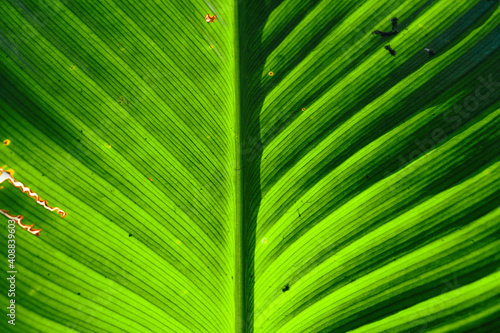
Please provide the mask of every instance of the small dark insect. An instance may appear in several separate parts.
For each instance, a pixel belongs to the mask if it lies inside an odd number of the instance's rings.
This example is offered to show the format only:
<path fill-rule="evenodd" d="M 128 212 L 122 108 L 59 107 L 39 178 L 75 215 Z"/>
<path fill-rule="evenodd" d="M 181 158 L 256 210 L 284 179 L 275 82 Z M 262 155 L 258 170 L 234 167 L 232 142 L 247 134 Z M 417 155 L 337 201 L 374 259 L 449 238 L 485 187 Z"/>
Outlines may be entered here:
<path fill-rule="evenodd" d="M 284 292 L 288 291 L 290 288 L 288 283 L 282 290 Z"/>
<path fill-rule="evenodd" d="M 385 32 L 378 30 L 375 31 L 371 33 L 374 34 L 384 36 L 391 36 L 397 34 L 398 32 L 397 30 L 393 30 L 389 32 Z"/>
<path fill-rule="evenodd" d="M 428 48 L 424 48 L 425 51 L 431 56 L 435 55 L 437 53 L 433 50 Z"/>
<path fill-rule="evenodd" d="M 395 30 L 396 30 L 398 22 L 398 18 L 395 17 L 389 20 L 392 21 L 392 29 Z"/>
<path fill-rule="evenodd" d="M 391 45 L 387 45 L 386 44 L 385 49 L 389 50 L 389 51 L 392 56 L 395 56 L 396 55 L 396 51 L 389 46 Z"/>

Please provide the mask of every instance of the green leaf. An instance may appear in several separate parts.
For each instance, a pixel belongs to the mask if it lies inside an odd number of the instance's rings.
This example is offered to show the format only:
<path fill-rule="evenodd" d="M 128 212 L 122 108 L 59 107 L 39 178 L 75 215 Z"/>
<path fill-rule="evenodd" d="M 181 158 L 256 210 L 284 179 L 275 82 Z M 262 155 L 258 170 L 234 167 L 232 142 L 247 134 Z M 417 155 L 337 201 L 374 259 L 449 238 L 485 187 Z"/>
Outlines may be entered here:
<path fill-rule="evenodd" d="M 500 10 L 498 1 L 318 1 L 141 1 L 135 2 L 7 0 L 0 4 L 0 113 L 0 187 L 0 208 L 6 222 L 0 238 L 3 283 L 0 301 L 5 310 L 15 300 L 15 319 L 4 316 L 0 331 L 45 332 L 491 332 L 500 329 L 500 144 Z M 9 218 L 22 215 L 21 223 L 42 230 L 37 237 L 19 226 L 11 234 Z M 398 17 L 398 34 L 386 38 L 371 33 L 376 30 L 391 31 L 393 17 Z M 205 14 L 216 15 L 215 22 L 205 22 Z M 387 44 L 397 52 L 394 57 L 384 48 Z"/>

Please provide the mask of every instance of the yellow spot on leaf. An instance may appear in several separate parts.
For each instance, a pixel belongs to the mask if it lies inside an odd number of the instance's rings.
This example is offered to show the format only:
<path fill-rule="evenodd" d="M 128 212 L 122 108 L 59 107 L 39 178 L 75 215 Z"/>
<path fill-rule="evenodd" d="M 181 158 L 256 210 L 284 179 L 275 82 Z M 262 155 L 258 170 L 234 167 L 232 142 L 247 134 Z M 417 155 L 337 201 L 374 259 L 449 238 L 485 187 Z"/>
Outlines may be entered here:
<path fill-rule="evenodd" d="M 11 141 L 8 139 L 7 139 L 3 141 L 3 144 L 6 146 L 10 145 Z"/>
<path fill-rule="evenodd" d="M 302 111 L 305 111 L 307 109 L 303 108 L 302 107 Z"/>
<path fill-rule="evenodd" d="M 270 75 L 268 76 L 273 76 L 274 74 L 272 71 L 268 73 Z"/>
<path fill-rule="evenodd" d="M 267 238 L 263 238 L 262 240 L 262 244 L 267 244 Z"/>
<path fill-rule="evenodd" d="M 7 167 L 5 164 L 2 168 L 3 170 L 12 176 L 14 176 L 15 172 L 13 169 L 7 169 Z"/>

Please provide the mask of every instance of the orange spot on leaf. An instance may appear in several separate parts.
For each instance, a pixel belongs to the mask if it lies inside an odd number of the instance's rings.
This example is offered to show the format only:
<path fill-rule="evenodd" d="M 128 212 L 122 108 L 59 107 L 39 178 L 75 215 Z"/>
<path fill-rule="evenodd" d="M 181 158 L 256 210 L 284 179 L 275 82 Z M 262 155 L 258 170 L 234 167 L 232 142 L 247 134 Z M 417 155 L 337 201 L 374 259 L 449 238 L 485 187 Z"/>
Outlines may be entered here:
<path fill-rule="evenodd" d="M 268 73 L 270 75 L 268 76 L 273 76 L 274 74 L 272 71 Z"/>
<path fill-rule="evenodd" d="M 205 16 L 205 18 L 206 22 L 211 23 L 209 22 L 214 22 L 215 18 L 216 20 L 216 15 L 213 15 L 212 17 L 207 13 Z"/>
<path fill-rule="evenodd" d="M 12 142 L 8 139 L 7 139 L 3 141 L 3 143 L 6 147 L 7 146 Z"/>

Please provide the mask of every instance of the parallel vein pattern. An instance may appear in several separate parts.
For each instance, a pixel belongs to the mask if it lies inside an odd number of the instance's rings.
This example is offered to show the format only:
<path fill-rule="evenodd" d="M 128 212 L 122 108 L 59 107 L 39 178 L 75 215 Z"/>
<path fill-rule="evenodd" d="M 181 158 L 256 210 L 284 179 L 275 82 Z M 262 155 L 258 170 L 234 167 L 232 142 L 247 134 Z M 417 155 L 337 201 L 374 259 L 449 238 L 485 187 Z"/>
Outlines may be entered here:
<path fill-rule="evenodd" d="M 500 290 L 495 277 L 499 268 L 498 239 L 500 225 L 498 216 L 500 149 L 498 136 L 500 95 L 498 3 L 482 1 L 404 1 L 369 1 L 362 4 L 345 1 L 285 1 L 262 8 L 251 4 L 245 9 L 260 19 L 248 22 L 248 31 L 260 32 L 246 42 L 246 75 L 251 77 L 243 103 L 248 105 L 247 141 L 258 141 L 259 157 L 245 156 L 254 168 L 247 173 L 248 242 L 255 244 L 254 265 L 247 270 L 247 280 L 254 286 L 248 315 L 256 332 L 431 331 L 467 331 L 481 326 L 493 328 L 500 314 L 494 300 Z M 370 33 L 375 30 L 391 30 L 391 17 L 399 17 L 398 35 L 384 39 Z M 398 52 L 394 58 L 383 47 L 389 44 Z M 423 48 L 437 50 L 433 58 Z M 258 118 L 251 115 L 252 110 L 261 110 Z M 260 73 L 254 75 L 250 68 L 260 68 Z"/>
<path fill-rule="evenodd" d="M 233 4 L 215 1 L 212 5 L 225 25 L 208 25 L 203 18 L 207 10 L 206 4 L 175 1 L 164 3 L 153 1 L 87 2 L 63 1 L 3 1 L 0 8 L 0 135 L 11 140 L 11 145 L 0 147 L 0 163 L 14 169 L 25 185 L 33 189 L 43 188 L 46 200 L 65 209 L 68 215 L 62 222 L 49 212 L 41 210 L 6 186 L 1 190 L 1 206 L 43 228 L 39 241 L 17 229 L 17 330 L 29 332 L 153 332 L 234 331 L 234 284 L 231 279 L 234 270 L 233 193 L 231 177 L 235 140 L 231 133 L 233 125 Z M 2 240 L 2 247 L 7 249 L 7 240 Z M 2 294 L 2 305 L 9 300 Z M 6 251 L 1 258 L 6 263 Z"/>
<path fill-rule="evenodd" d="M 6 182 L 0 188 L 0 207 L 44 229 L 39 238 L 19 229 L 16 233 L 16 330 L 30 332 L 442 332 L 499 331 L 500 259 L 500 136 L 500 10 L 498 1 L 476 0 L 349 1 L 345 0 L 221 1 L 133 1 L 7 0 L 0 5 L 0 143 L 0 169 L 14 169 L 22 183 L 68 214 L 63 221 Z M 398 17 L 398 33 L 390 38 L 371 34 L 374 30 L 390 31 L 392 17 Z M 204 18 L 207 13 L 218 18 L 208 24 Z M 0 248 L 7 249 L 7 238 L 0 237 Z M 397 52 L 394 57 L 384 48 L 388 44 Z M 8 296 L 1 294 L 0 303 L 8 304 Z M 1 332 L 12 328 L 2 320 Z M 432 57 L 423 48 L 437 51 Z M 8 262 L 5 250 L 0 259 Z"/>

